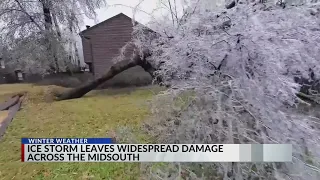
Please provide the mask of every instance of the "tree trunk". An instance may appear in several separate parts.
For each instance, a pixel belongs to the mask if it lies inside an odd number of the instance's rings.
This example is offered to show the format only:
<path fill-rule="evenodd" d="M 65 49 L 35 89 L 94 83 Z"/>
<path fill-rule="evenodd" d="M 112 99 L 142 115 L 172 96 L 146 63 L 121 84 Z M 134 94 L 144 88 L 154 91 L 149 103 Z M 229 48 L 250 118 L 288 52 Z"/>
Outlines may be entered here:
<path fill-rule="evenodd" d="M 68 61 L 65 60 L 65 63 L 66 69 L 68 73 L 68 74 L 72 76 L 73 74 L 73 66 L 72 68 L 73 62 L 73 39 L 72 39 L 74 24 L 73 26 L 74 16 L 75 16 L 72 12 L 71 15 L 68 19 L 69 19 L 68 26 L 68 27 L 70 34 L 71 37 L 70 38 L 68 41 L 69 47 L 68 57 Z"/>
<path fill-rule="evenodd" d="M 62 41 L 62 36 L 60 28 L 58 22 L 56 15 L 54 11 L 52 11 L 51 15 L 52 13 L 52 17 L 55 27 L 55 28 L 59 41 Z"/>
<path fill-rule="evenodd" d="M 137 52 L 130 60 L 126 61 L 120 61 L 112 66 L 109 71 L 99 78 L 92 81 L 79 87 L 72 89 L 61 94 L 57 95 L 57 100 L 63 100 L 79 98 L 83 96 L 92 90 L 98 87 L 98 86 L 111 79 L 118 74 L 130 68 L 138 65 L 140 66 L 153 77 L 155 69 L 149 62 L 147 62 L 145 58 L 146 56 L 142 59 L 140 55 Z M 150 54 L 144 53 L 148 56 Z"/>
<path fill-rule="evenodd" d="M 45 0 L 40 0 L 40 1 L 42 5 L 42 9 L 44 17 L 45 33 L 45 43 L 47 47 L 48 52 L 51 52 L 53 56 L 54 60 L 54 63 L 51 68 L 53 71 L 57 72 L 61 71 L 59 69 L 58 59 L 56 55 L 57 53 L 57 52 L 56 48 L 53 46 L 52 41 L 52 31 L 53 23 L 51 15 L 50 2 L 51 1 Z"/>

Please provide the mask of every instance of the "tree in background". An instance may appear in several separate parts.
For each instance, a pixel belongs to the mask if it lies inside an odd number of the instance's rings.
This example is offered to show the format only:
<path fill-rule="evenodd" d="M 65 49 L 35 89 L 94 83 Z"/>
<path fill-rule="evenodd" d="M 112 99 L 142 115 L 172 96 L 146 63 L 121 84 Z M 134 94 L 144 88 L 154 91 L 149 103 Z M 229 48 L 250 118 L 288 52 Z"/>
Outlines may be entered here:
<path fill-rule="evenodd" d="M 38 73 L 42 74 L 63 71 L 67 71 L 72 61 L 77 61 L 77 54 L 75 46 L 75 39 L 70 37 L 74 36 L 78 31 L 84 17 L 95 18 L 95 9 L 105 6 L 105 0 L 95 0 L 91 1 L 83 0 L 74 0 L 70 1 L 64 0 L 56 0 L 58 1 L 48 0 L 31 1 L 21 0 L 4 0 L 0 2 L 0 18 L 2 23 L 1 34 L 5 39 L 5 43 L 10 47 L 11 53 L 10 62 L 16 66 L 20 66 L 26 72 Z"/>

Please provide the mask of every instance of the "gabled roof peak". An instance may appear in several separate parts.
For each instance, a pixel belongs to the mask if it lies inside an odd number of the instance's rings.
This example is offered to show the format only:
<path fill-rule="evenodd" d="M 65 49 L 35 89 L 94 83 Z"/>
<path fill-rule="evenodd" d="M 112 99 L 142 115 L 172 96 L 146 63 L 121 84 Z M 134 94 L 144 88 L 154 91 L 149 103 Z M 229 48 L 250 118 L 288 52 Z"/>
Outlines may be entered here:
<path fill-rule="evenodd" d="M 120 16 L 124 16 L 130 19 L 131 20 L 133 19 L 123 13 L 120 13 L 107 19 L 99 23 L 84 30 L 79 33 L 81 34 L 91 30 L 92 29 L 97 27 L 101 25 L 102 24 L 103 24 L 108 21 L 115 18 Z"/>

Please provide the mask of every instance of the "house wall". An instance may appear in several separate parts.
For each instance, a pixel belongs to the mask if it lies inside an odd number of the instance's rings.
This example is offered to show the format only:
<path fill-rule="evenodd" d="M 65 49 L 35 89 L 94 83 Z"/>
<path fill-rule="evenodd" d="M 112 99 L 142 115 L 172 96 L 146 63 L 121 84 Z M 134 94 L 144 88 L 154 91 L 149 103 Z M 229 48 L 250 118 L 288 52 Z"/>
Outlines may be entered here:
<path fill-rule="evenodd" d="M 122 14 L 121 14 L 107 20 L 107 21 L 101 23 L 90 29 L 83 32 L 84 36 L 91 39 L 87 39 L 82 37 L 83 48 L 84 62 L 92 62 L 94 74 L 95 78 L 99 77 L 103 74 L 109 70 L 113 63 L 112 59 L 119 55 L 121 49 L 125 44 L 131 40 L 132 36 L 131 34 L 133 30 L 132 19 Z M 151 83 L 151 78 L 149 74 L 144 71 L 141 67 L 134 67 L 116 76 L 113 81 L 117 80 L 124 81 L 139 81 L 142 79 Z M 131 54 L 130 52 L 127 54 Z"/>

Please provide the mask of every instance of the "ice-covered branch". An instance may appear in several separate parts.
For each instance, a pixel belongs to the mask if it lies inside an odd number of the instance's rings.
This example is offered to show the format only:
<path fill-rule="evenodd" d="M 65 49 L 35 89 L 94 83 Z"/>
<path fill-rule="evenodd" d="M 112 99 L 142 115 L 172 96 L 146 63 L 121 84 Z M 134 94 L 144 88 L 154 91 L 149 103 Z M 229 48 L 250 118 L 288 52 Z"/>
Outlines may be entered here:
<path fill-rule="evenodd" d="M 318 18 L 319 5 L 315 4 L 294 6 L 288 6 L 284 9 L 275 5 L 238 3 L 232 8 L 227 10 L 223 9 L 216 11 L 198 9 L 180 25 L 179 29 L 174 29 L 164 23 L 159 29 L 163 28 L 163 32 L 170 33 L 174 38 L 169 39 L 165 36 L 153 39 L 138 35 L 134 42 L 143 47 L 148 47 L 153 54 L 147 60 L 159 66 L 157 73 L 162 76 L 164 81 L 172 85 L 169 90 L 158 96 L 153 104 L 153 111 L 155 115 L 148 126 L 148 130 L 161 143 L 289 143 L 294 145 L 294 163 L 290 164 L 240 164 L 221 164 L 216 166 L 204 165 L 207 170 L 216 171 L 225 178 L 243 179 L 263 177 L 270 179 L 318 179 L 319 162 L 320 127 L 316 117 L 307 116 L 298 112 L 297 107 L 301 101 L 296 95 L 300 89 L 300 85 L 293 79 L 298 78 L 310 78 L 310 68 L 314 73 L 314 77 L 320 78 L 320 65 L 319 61 L 320 37 Z M 191 165 L 183 165 L 184 169 L 195 168 Z M 314 168 L 310 168 L 305 164 L 312 164 Z"/>

